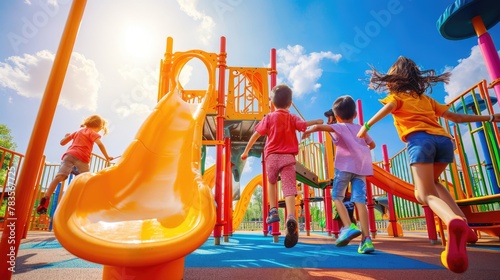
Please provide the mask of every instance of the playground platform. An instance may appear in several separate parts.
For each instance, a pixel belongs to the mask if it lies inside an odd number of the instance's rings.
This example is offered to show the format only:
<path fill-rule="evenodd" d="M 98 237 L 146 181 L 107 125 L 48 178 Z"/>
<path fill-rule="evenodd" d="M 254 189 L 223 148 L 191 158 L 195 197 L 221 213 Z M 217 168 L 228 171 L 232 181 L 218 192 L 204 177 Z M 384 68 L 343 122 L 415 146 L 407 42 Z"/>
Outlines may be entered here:
<path fill-rule="evenodd" d="M 401 237 L 388 236 L 387 233 L 378 233 L 373 241 L 376 251 L 371 254 L 362 255 L 357 253 L 359 237 L 353 240 L 349 246 L 337 248 L 334 243 L 334 239 L 323 232 L 313 232 L 308 236 L 301 232 L 299 242 L 294 248 L 286 249 L 282 244 L 284 236 L 280 236 L 280 243 L 273 243 L 273 236 L 265 236 L 260 232 L 236 232 L 228 241 L 216 246 L 211 236 L 201 247 L 186 257 L 185 264 L 184 279 L 257 279 L 261 280 L 296 279 L 409 279 L 427 280 L 436 279 L 499 279 L 500 271 L 500 239 L 483 234 L 475 245 L 468 245 L 469 267 L 464 274 L 454 274 L 441 265 L 440 255 L 444 247 L 440 244 L 430 244 L 426 233 L 406 233 Z M 33 231 L 23 240 L 18 253 L 16 267 L 12 279 L 21 280 L 73 280 L 102 279 L 102 265 L 85 261 L 71 254 L 60 245 L 52 232 L 37 232 Z M 116 279 L 134 279 L 123 275 L 117 275 Z"/>

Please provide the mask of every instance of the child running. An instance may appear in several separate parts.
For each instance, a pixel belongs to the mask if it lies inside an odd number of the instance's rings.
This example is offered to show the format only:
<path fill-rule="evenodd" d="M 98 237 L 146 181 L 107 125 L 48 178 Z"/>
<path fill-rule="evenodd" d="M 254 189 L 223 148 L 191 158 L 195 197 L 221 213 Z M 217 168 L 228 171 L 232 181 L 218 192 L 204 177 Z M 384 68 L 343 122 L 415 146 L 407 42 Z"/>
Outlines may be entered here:
<path fill-rule="evenodd" d="M 336 246 L 340 247 L 348 245 L 351 240 L 362 234 L 362 238 L 358 248 L 358 253 L 362 254 L 374 252 L 374 247 L 369 235 L 368 216 L 368 212 L 366 206 L 366 176 L 373 175 L 373 170 L 371 154 L 370 150 L 375 148 L 375 143 L 369 135 L 366 135 L 361 139 L 357 137 L 358 132 L 361 128 L 360 124 L 352 123 L 357 116 L 356 105 L 352 97 L 346 95 L 337 98 L 333 105 L 333 111 L 337 122 L 325 125 L 315 125 L 310 128 L 303 134 L 303 138 L 308 137 L 310 133 L 317 131 L 324 131 L 329 132 L 336 147 L 335 152 L 335 170 L 332 191 L 332 197 L 343 226 L 336 241 Z M 351 197 L 350 201 L 354 203 L 358 212 L 361 230 L 351 221 L 347 208 L 344 204 L 344 200 L 349 184 L 351 184 Z"/>
<path fill-rule="evenodd" d="M 449 192 L 439 181 L 440 175 L 454 159 L 454 150 L 452 138 L 438 122 L 438 118 L 441 117 L 456 123 L 469 122 L 500 122 L 500 113 L 488 116 L 460 114 L 448 111 L 449 107 L 438 102 L 424 93 L 429 89 L 432 93 L 432 86 L 439 82 L 448 83 L 451 73 L 447 72 L 437 76 L 434 70 L 420 70 L 414 61 L 406 57 L 400 56 L 385 75 L 371 67 L 370 87 L 376 91 L 381 92 L 387 89 L 388 95 L 380 101 L 384 106 L 368 121 L 364 125 L 358 133 L 358 137 L 365 137 L 366 132 L 381 119 L 391 113 L 394 119 L 394 123 L 400 139 L 406 144 L 415 186 L 415 197 L 421 203 L 427 206 L 447 224 L 449 239 L 444 250 L 441 255 L 441 260 L 444 266 L 456 273 L 464 273 L 468 267 L 468 258 L 466 250 L 466 243 L 476 241 L 477 237 L 468 226 L 465 216 Z"/>
<path fill-rule="evenodd" d="M 288 110 L 292 104 L 292 90 L 286 85 L 282 84 L 274 87 L 272 90 L 273 94 L 272 101 L 276 110 L 265 116 L 258 124 L 255 128 L 255 131 L 249 140 L 241 157 L 242 160 L 246 160 L 250 150 L 259 137 L 266 135 L 267 137 L 264 149 L 264 156 L 269 184 L 267 189 L 269 197 L 270 210 L 266 222 L 269 224 L 280 221 L 276 203 L 277 199 L 277 189 L 276 187 L 278 176 L 281 178 L 283 195 L 285 199 L 286 209 L 288 216 L 286 222 L 286 236 L 284 242 L 286 248 L 294 247 L 298 241 L 298 227 L 295 215 L 295 197 L 297 194 L 296 182 L 295 157 L 298 153 L 298 140 L 296 135 L 296 131 L 305 131 L 308 126 L 315 124 L 322 124 L 324 120 L 305 121 L 293 114 Z"/>
<path fill-rule="evenodd" d="M 77 174 L 90 171 L 90 166 L 89 165 L 93 148 L 95 142 L 108 162 L 114 159 L 108 155 L 104 145 L 100 140 L 101 136 L 98 132 L 103 130 L 105 136 L 107 133 L 107 121 L 98 115 L 92 115 L 84 120 L 80 130 L 67 135 L 59 142 L 63 146 L 72 141 L 72 143 L 62 157 L 62 162 L 58 172 L 54 179 L 50 183 L 45 195 L 40 201 L 37 211 L 38 214 L 46 214 L 49 205 L 50 199 L 58 184 L 66 179 L 71 172 L 78 172 Z"/>

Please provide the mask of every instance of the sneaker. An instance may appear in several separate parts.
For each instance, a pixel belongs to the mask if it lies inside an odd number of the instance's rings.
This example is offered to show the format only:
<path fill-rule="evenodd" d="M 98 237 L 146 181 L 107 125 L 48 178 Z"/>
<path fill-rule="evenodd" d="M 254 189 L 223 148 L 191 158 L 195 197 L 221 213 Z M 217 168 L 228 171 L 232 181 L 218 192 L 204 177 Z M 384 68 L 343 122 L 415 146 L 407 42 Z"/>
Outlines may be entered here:
<path fill-rule="evenodd" d="M 348 227 L 343 227 L 340 232 L 339 236 L 336 241 L 336 246 L 338 247 L 342 247 L 348 245 L 351 240 L 361 235 L 361 232 L 357 226 L 353 223 Z"/>
<path fill-rule="evenodd" d="M 284 242 L 285 247 L 287 248 L 291 248 L 295 246 L 297 244 L 298 240 L 298 226 L 297 222 L 294 217 L 290 217 L 287 219 L 286 226 L 286 234 Z"/>
<path fill-rule="evenodd" d="M 358 253 L 363 254 L 370 253 L 375 251 L 373 244 L 370 237 L 368 235 L 360 244 L 358 248 Z"/>
<path fill-rule="evenodd" d="M 469 228 L 469 232 L 467 236 L 467 243 L 470 243 L 475 244 L 478 240 L 478 236 L 477 236 L 475 231 L 473 229 Z"/>
<path fill-rule="evenodd" d="M 276 208 L 272 208 L 269 212 L 268 216 L 266 220 L 267 224 L 270 224 L 275 222 L 279 222 L 280 220 L 279 216 L 278 211 Z"/>
<path fill-rule="evenodd" d="M 49 204 L 50 200 L 46 197 L 45 196 L 41 198 L 39 205 L 37 208 L 37 213 L 41 215 L 42 214 L 46 214 Z"/>
<path fill-rule="evenodd" d="M 460 218 L 455 218 L 450 221 L 448 228 L 448 241 L 444 250 L 441 255 L 441 259 L 442 263 L 446 268 L 455 273 L 462 273 L 466 271 L 468 267 L 468 258 L 466 250 L 466 243 L 470 233 L 470 229 L 466 223 Z"/>

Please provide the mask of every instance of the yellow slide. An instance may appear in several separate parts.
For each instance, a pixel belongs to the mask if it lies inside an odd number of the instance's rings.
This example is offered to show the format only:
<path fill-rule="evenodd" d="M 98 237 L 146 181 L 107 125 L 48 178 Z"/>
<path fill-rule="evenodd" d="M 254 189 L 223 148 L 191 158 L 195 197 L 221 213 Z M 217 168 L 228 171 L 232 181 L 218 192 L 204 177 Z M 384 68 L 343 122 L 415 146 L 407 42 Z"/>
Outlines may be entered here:
<path fill-rule="evenodd" d="M 204 243 L 210 235 L 214 227 L 216 218 L 215 205 L 209 186 L 203 182 L 200 172 L 202 129 L 210 96 L 215 96 L 213 87 L 209 87 L 203 103 L 191 104 L 182 101 L 177 91 L 170 91 L 161 99 L 154 110 L 144 123 L 116 165 L 96 173 L 84 173 L 75 178 L 62 198 L 54 217 L 54 231 L 57 239 L 69 252 L 83 259 L 104 265 L 103 279 L 182 279 L 184 270 L 184 258 Z"/>
<path fill-rule="evenodd" d="M 235 207 L 233 214 L 233 226 L 232 228 L 234 232 L 240 225 L 243 219 L 249 203 L 251 199 L 256 187 L 260 185 L 261 186 L 263 185 L 262 178 L 262 174 L 255 176 L 251 181 L 248 182 L 241 195 Z"/>

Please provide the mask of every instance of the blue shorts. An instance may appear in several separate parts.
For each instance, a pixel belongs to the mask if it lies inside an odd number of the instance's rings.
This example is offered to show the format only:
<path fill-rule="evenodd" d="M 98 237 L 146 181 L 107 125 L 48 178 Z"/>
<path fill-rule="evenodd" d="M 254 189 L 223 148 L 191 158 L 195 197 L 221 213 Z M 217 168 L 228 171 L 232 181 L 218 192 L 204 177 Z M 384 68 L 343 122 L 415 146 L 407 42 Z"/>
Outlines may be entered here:
<path fill-rule="evenodd" d="M 454 159 L 454 148 L 452 140 L 449 137 L 437 135 L 433 135 L 426 132 L 414 132 L 407 136 L 407 147 L 410 164 L 419 163 L 452 163 Z"/>
<path fill-rule="evenodd" d="M 351 182 L 351 197 L 350 202 L 356 202 L 366 204 L 366 176 L 363 176 L 348 172 L 343 172 L 335 169 L 333 185 L 332 190 L 332 200 L 339 200 L 343 201 L 348 187 Z"/>

